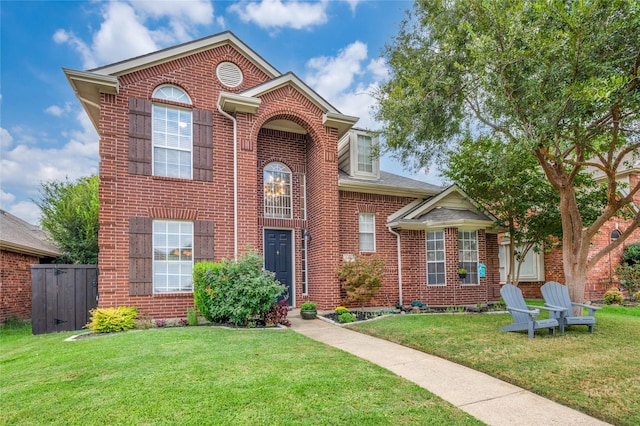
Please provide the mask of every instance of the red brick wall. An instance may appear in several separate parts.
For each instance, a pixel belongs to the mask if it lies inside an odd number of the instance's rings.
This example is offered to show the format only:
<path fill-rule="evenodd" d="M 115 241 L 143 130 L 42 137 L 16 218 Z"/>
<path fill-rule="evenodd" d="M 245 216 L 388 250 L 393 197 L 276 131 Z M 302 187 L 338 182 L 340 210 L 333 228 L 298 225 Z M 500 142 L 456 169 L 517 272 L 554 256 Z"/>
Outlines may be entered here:
<path fill-rule="evenodd" d="M 340 261 L 343 254 L 351 254 L 359 252 L 359 213 L 373 213 L 375 217 L 375 227 L 376 253 L 385 263 L 385 273 L 382 286 L 376 299 L 369 304 L 373 306 L 393 306 L 399 299 L 397 252 L 396 236 L 390 233 L 386 226 L 387 217 L 414 200 L 410 198 L 340 191 L 340 208 L 339 217 L 340 239 Z"/>
<path fill-rule="evenodd" d="M 447 286 L 426 286 L 426 244 L 424 231 L 400 231 L 401 247 L 403 304 L 408 305 L 415 300 L 434 306 L 461 305 L 472 305 L 498 300 L 493 294 L 495 288 L 499 292 L 498 248 L 496 234 L 487 235 L 483 230 L 478 230 L 479 261 L 487 266 L 487 278 L 480 278 L 480 285 L 461 285 L 458 273 L 458 228 L 445 229 L 445 240 L 447 279 Z M 376 221 L 376 253 L 386 262 L 385 275 L 380 294 L 370 305 L 377 306 L 387 306 L 395 304 L 399 299 L 397 254 L 396 237 L 386 229 L 387 217 L 412 201 L 414 199 L 340 191 L 340 245 L 341 253 L 353 253 L 358 250 L 359 240 L 358 213 L 375 213 Z"/>
<path fill-rule="evenodd" d="M 31 317 L 31 298 L 32 294 L 31 277 L 31 270 L 30 265 L 39 263 L 39 258 L 32 256 L 4 250 L 0 250 L 0 323 L 11 317 L 22 319 L 27 319 Z"/>
<path fill-rule="evenodd" d="M 231 121 L 218 112 L 216 103 L 220 92 L 239 92 L 267 81 L 269 77 L 227 45 L 119 77 L 119 95 L 102 95 L 100 125 L 100 245 L 99 266 L 100 306 L 136 305 L 141 313 L 157 317 L 185 317 L 187 308 L 193 305 L 193 294 L 179 294 L 140 296 L 129 296 L 128 217 L 144 217 L 174 219 L 187 218 L 214 221 L 214 259 L 232 258 L 234 254 L 233 199 L 233 126 Z M 322 126 L 322 111 L 297 91 L 288 86 L 266 93 L 256 114 L 236 113 L 238 149 L 239 252 L 243 253 L 245 245 L 262 250 L 261 195 L 261 171 L 258 164 L 258 150 L 266 157 L 279 157 L 289 161 L 291 137 L 260 132 L 264 124 L 274 119 L 284 119 L 296 122 L 308 132 L 305 144 L 295 141 L 299 149 L 293 161 L 297 170 L 307 170 L 308 227 L 314 237 L 309 247 L 310 298 L 325 304 L 333 304 L 339 299 L 335 287 L 338 278 L 331 275 L 338 261 L 337 198 L 337 131 Z M 150 99 L 154 89 L 161 84 L 174 84 L 183 88 L 192 99 L 193 107 L 213 111 L 213 182 L 206 182 L 128 174 L 128 97 Z M 244 82 L 234 89 L 223 86 L 215 77 L 216 65 L 222 61 L 233 61 L 244 71 Z M 286 149 L 279 154 L 264 148 L 276 140 Z M 295 224 L 296 236 L 301 224 Z M 295 261 L 299 267 L 299 255 Z"/>
<path fill-rule="evenodd" d="M 598 261 L 588 274 L 585 286 L 585 300 L 597 300 L 602 298 L 607 289 L 619 286 L 619 279 L 615 273 L 616 267 L 621 263 L 622 255 L 625 246 L 632 243 L 640 242 L 640 229 L 638 229 L 620 246 Z M 563 267 L 562 250 L 558 249 L 544 255 L 545 282 L 556 281 L 565 284 L 565 279 Z M 626 230 L 630 222 L 618 219 L 612 219 L 603 226 L 600 231 L 592 240 L 590 254 L 592 256 L 610 243 L 611 232 L 615 229 L 616 222 L 620 231 Z M 525 297 L 542 298 L 539 288 L 544 282 L 528 284 L 523 290 Z M 637 184 L 640 175 L 630 175 L 630 186 Z M 640 205 L 640 192 L 634 197 L 636 205 Z"/>

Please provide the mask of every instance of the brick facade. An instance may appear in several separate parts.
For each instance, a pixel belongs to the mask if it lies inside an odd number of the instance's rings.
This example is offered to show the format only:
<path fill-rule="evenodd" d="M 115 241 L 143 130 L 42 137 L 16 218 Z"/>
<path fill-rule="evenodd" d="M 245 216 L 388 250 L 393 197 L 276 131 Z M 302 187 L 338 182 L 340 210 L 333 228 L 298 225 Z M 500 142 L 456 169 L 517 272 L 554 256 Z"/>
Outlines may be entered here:
<path fill-rule="evenodd" d="M 27 319 L 31 317 L 31 298 L 32 294 L 31 277 L 31 269 L 30 265 L 39 263 L 40 259 L 34 256 L 5 250 L 0 250 L 0 323 L 2 323 L 8 318 Z"/>
<path fill-rule="evenodd" d="M 331 309 L 342 302 L 336 270 L 344 255 L 358 249 L 358 212 L 375 213 L 377 253 L 386 261 L 386 272 L 382 290 L 372 305 L 392 305 L 400 299 L 396 237 L 386 227 L 388 217 L 417 199 L 409 196 L 376 195 L 339 189 L 338 142 L 355 121 L 339 113 L 290 74 L 279 76 L 231 35 L 223 33 L 209 48 L 198 47 L 186 54 L 187 45 L 176 47 L 178 54 L 160 59 L 153 55 L 164 55 L 167 51 L 150 54 L 147 65 L 140 65 L 145 57 L 137 58 L 133 67 L 124 73 L 121 63 L 105 67 L 95 82 L 96 88 L 85 92 L 86 74 L 81 75 L 76 86 L 74 73 L 68 74 L 74 88 L 88 96 L 100 91 L 99 110 L 84 104 L 100 135 L 100 189 L 99 278 L 100 306 L 136 305 L 141 313 L 157 318 L 184 317 L 193 303 L 193 293 L 153 293 L 151 227 L 154 219 L 191 220 L 201 232 L 200 241 L 194 232 L 194 258 L 217 260 L 235 257 L 235 246 L 241 255 L 247 246 L 264 254 L 264 230 L 290 230 L 292 237 L 293 291 L 289 302 L 296 306 L 307 300 L 317 302 L 320 308 Z M 425 231 L 401 230 L 403 293 L 405 304 L 417 299 L 432 305 L 473 304 L 494 300 L 497 286 L 497 242 L 494 234 L 478 231 L 479 261 L 487 265 L 487 276 L 474 286 L 462 286 L 458 277 L 458 229 L 447 228 L 447 286 L 440 288 L 426 287 Z M 193 111 L 193 179 L 183 179 L 152 176 L 152 103 L 171 105 Z M 272 162 L 283 163 L 292 173 L 292 215 L 290 219 L 265 217 L 263 167 Z M 226 87 L 216 76 L 216 68 L 223 60 L 236 64 L 242 72 L 242 82 L 236 87 Z M 154 89 L 166 84 L 177 86 L 189 95 L 191 103 L 181 103 L 153 98 Z M 308 293 L 302 293 L 302 237 L 306 231 L 313 237 L 308 242 Z M 249 103 L 220 112 L 220 94 L 229 99 L 241 99 Z M 421 199 L 434 195 L 434 187 L 417 189 L 414 184 L 409 192 Z M 237 164 L 237 216 L 234 211 L 234 164 Z M 198 247 L 210 244 L 213 250 L 198 254 Z M 113 78 L 106 89 L 105 73 Z M 306 209 L 301 208 L 304 193 Z"/>

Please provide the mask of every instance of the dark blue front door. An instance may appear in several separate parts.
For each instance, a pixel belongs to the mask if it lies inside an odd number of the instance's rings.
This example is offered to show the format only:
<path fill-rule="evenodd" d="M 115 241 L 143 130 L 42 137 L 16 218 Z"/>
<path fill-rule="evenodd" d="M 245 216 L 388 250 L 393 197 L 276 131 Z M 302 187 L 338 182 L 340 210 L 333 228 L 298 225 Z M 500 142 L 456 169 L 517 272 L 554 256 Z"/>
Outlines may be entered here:
<path fill-rule="evenodd" d="M 275 230 L 265 229 L 264 233 L 265 249 L 265 269 L 274 272 L 278 281 L 286 287 L 286 291 L 279 299 L 279 301 L 287 297 L 288 304 L 291 305 L 293 301 L 292 276 L 292 231 L 286 230 Z"/>

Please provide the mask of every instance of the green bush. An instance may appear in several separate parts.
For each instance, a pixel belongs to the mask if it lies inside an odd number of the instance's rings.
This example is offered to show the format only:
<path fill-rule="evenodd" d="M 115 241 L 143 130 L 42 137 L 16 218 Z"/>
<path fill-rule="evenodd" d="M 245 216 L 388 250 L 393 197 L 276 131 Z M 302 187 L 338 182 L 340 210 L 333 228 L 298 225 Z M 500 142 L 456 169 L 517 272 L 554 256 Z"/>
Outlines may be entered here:
<path fill-rule="evenodd" d="M 620 280 L 620 286 L 624 289 L 628 290 L 630 295 L 637 291 L 640 284 L 640 262 L 632 265 L 626 264 L 619 265 L 616 269 L 616 273 Z"/>
<path fill-rule="evenodd" d="M 308 302 L 304 302 L 300 307 L 301 310 L 308 311 L 312 311 L 317 310 L 317 304 L 313 302 L 307 301 Z"/>
<path fill-rule="evenodd" d="M 640 243 L 634 243 L 626 246 L 623 252 L 622 259 L 623 263 L 625 263 L 631 266 L 633 265 L 640 264 Z"/>
<path fill-rule="evenodd" d="M 338 319 L 339 323 L 351 323 L 356 321 L 356 316 L 349 312 L 344 312 L 340 314 L 339 313 Z"/>
<path fill-rule="evenodd" d="M 193 326 L 197 326 L 198 324 L 198 318 L 196 310 L 193 308 L 188 308 L 187 313 L 187 321 L 188 325 Z"/>
<path fill-rule="evenodd" d="M 90 311 L 91 317 L 90 322 L 85 327 L 96 333 L 106 333 L 123 331 L 127 331 L 136 328 L 137 308 L 134 306 L 131 307 L 121 306 L 116 308 L 97 308 Z"/>
<path fill-rule="evenodd" d="M 250 320 L 264 319 L 285 289 L 275 278 L 274 274 L 263 269 L 263 260 L 257 253 L 250 251 L 241 256 L 237 261 L 224 259 L 220 262 L 202 262 L 195 265 L 193 274 L 194 294 L 194 302 L 200 313 L 208 320 L 215 323 L 229 323 L 246 326 Z"/>
<path fill-rule="evenodd" d="M 378 293 L 382 284 L 382 278 L 384 274 L 385 262 L 376 255 L 363 255 L 358 253 L 354 257 L 354 261 L 346 261 L 341 264 L 336 272 L 338 276 L 342 281 L 342 287 L 346 292 L 347 296 L 345 300 L 346 303 L 357 303 L 362 306 L 374 298 Z"/>
<path fill-rule="evenodd" d="M 616 289 L 615 287 L 610 289 L 605 293 L 604 298 L 604 303 L 607 304 L 618 304 L 622 303 L 623 299 L 623 295 L 621 291 L 617 288 Z"/>
<path fill-rule="evenodd" d="M 640 291 L 639 291 L 637 292 L 632 296 L 636 299 L 636 301 L 640 301 Z"/>
<path fill-rule="evenodd" d="M 339 315 L 343 314 L 344 313 L 348 313 L 349 311 L 346 307 L 342 306 L 339 306 L 335 308 L 334 312 Z"/>

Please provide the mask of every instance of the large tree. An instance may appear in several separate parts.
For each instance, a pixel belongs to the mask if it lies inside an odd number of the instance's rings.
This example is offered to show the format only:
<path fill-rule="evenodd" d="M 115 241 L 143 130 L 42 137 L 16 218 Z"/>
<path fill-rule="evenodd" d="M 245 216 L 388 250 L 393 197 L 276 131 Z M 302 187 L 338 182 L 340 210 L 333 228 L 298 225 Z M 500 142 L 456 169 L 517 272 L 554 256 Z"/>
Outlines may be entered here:
<path fill-rule="evenodd" d="M 48 233 L 62 254 L 57 261 L 62 263 L 83 264 L 97 264 L 98 259 L 99 201 L 98 196 L 99 176 L 93 176 L 80 178 L 74 181 L 49 181 L 41 183 L 40 194 L 40 199 L 35 201 L 41 210 L 41 225 Z"/>
<path fill-rule="evenodd" d="M 629 206 L 640 187 L 640 182 L 621 191 L 616 175 L 638 159 L 640 143 L 640 89 L 638 85 L 640 62 L 640 4 L 635 0 L 516 1 L 506 0 L 418 0 L 385 52 L 391 71 L 390 79 L 377 92 L 378 103 L 377 116 L 385 125 L 383 132 L 387 144 L 403 161 L 424 165 L 434 160 L 468 131 L 477 138 L 485 134 L 500 135 L 495 140 L 516 145 L 535 157 L 547 180 L 557 193 L 561 217 L 564 272 L 573 300 L 583 300 L 587 272 L 600 259 L 624 241 L 640 224 L 640 214 L 635 213 L 619 239 L 590 256 L 590 242 L 604 224 Z M 593 189 L 580 183 L 581 173 L 594 169 L 605 178 L 607 203 L 598 216 L 586 222 L 579 208 L 579 195 Z"/>

